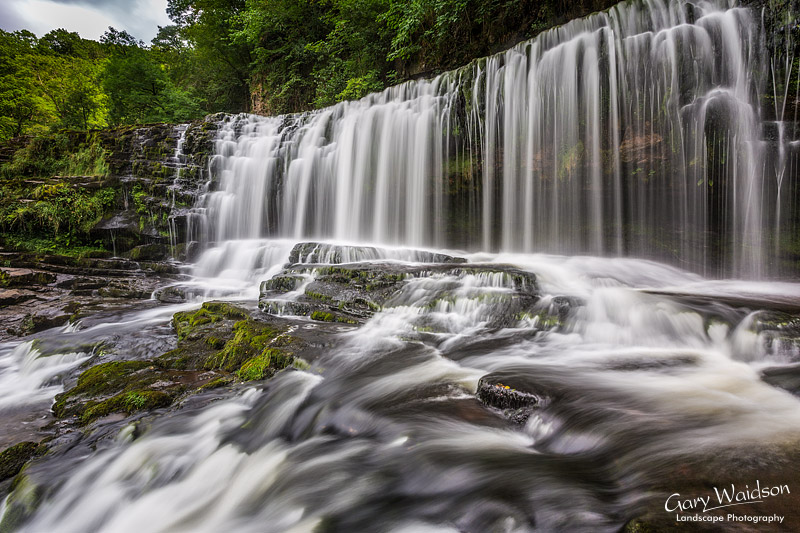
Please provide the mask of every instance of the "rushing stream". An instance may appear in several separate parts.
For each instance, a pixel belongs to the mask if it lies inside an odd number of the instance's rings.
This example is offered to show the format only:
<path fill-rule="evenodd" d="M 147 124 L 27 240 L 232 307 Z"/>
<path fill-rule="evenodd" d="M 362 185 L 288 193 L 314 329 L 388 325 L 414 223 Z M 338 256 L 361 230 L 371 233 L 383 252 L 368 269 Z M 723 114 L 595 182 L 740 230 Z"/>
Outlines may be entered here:
<path fill-rule="evenodd" d="M 666 290 L 724 298 L 733 287 L 648 261 L 527 255 L 499 256 L 477 255 L 471 261 L 512 263 L 537 273 L 545 307 L 555 294 L 584 301 L 561 327 L 547 331 L 538 330 L 535 316 L 508 327 L 492 325 L 497 302 L 511 289 L 506 278 L 496 275 L 434 276 L 411 281 L 389 306 L 360 328 L 342 326 L 339 342 L 325 352 L 308 372 L 283 372 L 269 382 L 202 408 L 188 407 L 155 423 L 147 433 L 132 441 L 132 425 L 90 454 L 81 450 L 49 466 L 50 483 L 57 488 L 22 531 L 277 531 L 312 531 L 317 526 L 333 531 L 612 531 L 618 529 L 647 496 L 647 486 L 680 464 L 717 453 L 733 443 L 744 448 L 800 437 L 800 404 L 794 396 L 761 380 L 761 370 L 797 360 L 797 349 L 768 343 L 749 328 L 749 313 L 718 303 L 687 305 L 649 291 Z M 510 426 L 474 400 L 479 378 L 489 373 L 545 391 L 554 402 L 519 426 Z M 766 305 L 775 294 L 800 299 L 800 286 L 750 283 L 746 292 Z M 445 285 L 453 298 L 430 305 L 432 297 Z"/>
<path fill-rule="evenodd" d="M 761 134 L 758 26 L 750 10 L 716 3 L 651 2 L 632 2 L 558 28 L 501 54 L 429 81 L 413 82 L 318 112 L 290 117 L 229 116 L 219 130 L 208 189 L 193 210 L 189 237 L 204 249 L 179 287 L 189 295 L 188 302 L 169 306 L 153 301 L 0 346 L 0 417 L 21 437 L 44 425 L 40 413 L 101 345 L 116 359 L 150 359 L 173 348 L 169 318 L 218 297 L 255 308 L 260 283 L 282 271 L 298 241 L 326 241 L 294 264 L 342 263 L 429 272 L 405 278 L 401 288 L 363 324 L 323 324 L 291 312 L 316 270 L 271 310 L 295 320 L 295 328 L 328 328 L 310 368 L 282 371 L 270 380 L 201 393 L 145 422 L 112 418 L 89 432 L 68 431 L 31 470 L 31 483 L 15 488 L 15 502 L 36 502 L 17 529 L 26 532 L 360 532 L 617 531 L 660 497 L 665 484 L 717 469 L 753 469 L 767 447 L 777 454 L 800 437 L 797 367 L 800 345 L 760 325 L 771 310 L 799 312 L 800 284 L 757 280 L 780 269 L 770 264 L 769 242 L 793 214 L 764 175 L 789 159 L 794 145 L 782 138 L 777 161 Z M 537 395 L 537 408 L 523 416 L 487 406 L 476 398 L 488 375 L 492 382 Z M 524 294 L 505 265 L 531 275 L 537 285 Z M 466 258 L 461 269 L 435 270 L 448 254 Z M 536 302 L 531 313 L 512 307 L 521 296 Z M 718 272 L 755 281 L 711 279 Z"/>

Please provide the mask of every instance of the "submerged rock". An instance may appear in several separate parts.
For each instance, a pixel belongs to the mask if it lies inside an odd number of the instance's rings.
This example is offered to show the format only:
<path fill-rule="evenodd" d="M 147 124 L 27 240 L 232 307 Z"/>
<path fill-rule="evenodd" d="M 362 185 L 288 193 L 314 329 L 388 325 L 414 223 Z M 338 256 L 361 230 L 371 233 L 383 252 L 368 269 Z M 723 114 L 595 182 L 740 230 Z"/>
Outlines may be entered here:
<path fill-rule="evenodd" d="M 312 265 L 296 264 L 287 266 L 283 271 L 261 284 L 259 305 L 266 313 L 303 315 L 323 322 L 363 323 L 384 307 L 407 304 L 398 295 L 411 280 L 452 276 L 456 284 L 459 279 L 469 275 L 497 277 L 495 281 L 487 282 L 486 288 L 491 288 L 491 283 L 499 283 L 506 292 L 494 295 L 495 301 L 490 302 L 485 294 L 475 294 L 474 298 L 496 304 L 501 312 L 491 314 L 491 327 L 504 327 L 516 323 L 521 313 L 532 308 L 538 299 L 538 291 L 534 274 L 504 265 L 461 264 L 457 265 L 447 263 L 413 264 L 387 262 L 332 265 Z M 420 304 L 432 310 L 441 303 L 446 304 L 458 297 L 450 291 L 451 287 L 446 283 L 427 291 L 429 300 Z"/>
<path fill-rule="evenodd" d="M 21 442 L 0 452 L 0 483 L 17 475 L 28 461 L 43 451 L 39 444 L 34 442 Z"/>
<path fill-rule="evenodd" d="M 800 359 L 800 315 L 785 313 L 777 311 L 764 311 L 755 315 L 752 329 L 762 337 L 766 349 L 776 354 L 796 361 Z"/>
<path fill-rule="evenodd" d="M 516 424 L 524 424 L 535 410 L 545 407 L 552 401 L 552 397 L 546 393 L 533 387 L 527 383 L 518 383 L 512 376 L 487 375 L 480 379 L 477 392 L 477 398 L 487 406 L 501 410 L 506 418 Z"/>

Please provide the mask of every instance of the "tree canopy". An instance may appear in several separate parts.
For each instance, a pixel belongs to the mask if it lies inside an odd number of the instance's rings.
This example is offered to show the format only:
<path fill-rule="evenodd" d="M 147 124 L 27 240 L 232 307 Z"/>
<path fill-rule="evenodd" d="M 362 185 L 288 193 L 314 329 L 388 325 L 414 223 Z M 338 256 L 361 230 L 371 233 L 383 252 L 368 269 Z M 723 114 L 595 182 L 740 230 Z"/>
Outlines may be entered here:
<path fill-rule="evenodd" d="M 306 110 L 357 98 L 412 77 L 434 74 L 497 51 L 564 19 L 612 3 L 606 0 L 351 0 L 168 0 L 167 12 L 174 24 L 161 28 L 149 45 L 124 31 L 110 28 L 98 42 L 81 38 L 77 33 L 58 28 L 39 38 L 29 31 L 0 32 L 0 140 L 57 128 L 90 129 L 112 125 L 191 120 L 213 112 L 249 112 L 276 114 Z"/>

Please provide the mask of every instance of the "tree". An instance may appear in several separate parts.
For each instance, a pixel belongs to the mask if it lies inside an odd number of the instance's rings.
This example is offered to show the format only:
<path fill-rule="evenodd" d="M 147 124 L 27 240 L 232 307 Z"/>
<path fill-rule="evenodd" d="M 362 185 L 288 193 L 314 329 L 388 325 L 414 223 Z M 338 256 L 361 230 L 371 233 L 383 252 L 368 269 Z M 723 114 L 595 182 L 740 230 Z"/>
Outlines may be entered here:
<path fill-rule="evenodd" d="M 158 61 L 162 56 L 152 50 L 146 49 L 142 43 L 125 32 L 109 28 L 102 40 L 112 49 L 112 55 L 103 73 L 103 87 L 110 101 L 109 112 L 109 120 L 115 124 L 180 121 L 192 119 L 202 115 L 202 111 L 190 91 L 176 86 L 168 76 L 168 66 Z"/>
<path fill-rule="evenodd" d="M 105 61 L 95 61 L 51 55 L 33 55 L 30 60 L 33 67 L 33 76 L 37 87 L 44 99 L 48 102 L 57 118 L 57 125 L 64 128 L 83 129 L 102 127 L 106 125 L 106 103 L 107 99 L 100 86 L 100 80 Z"/>
<path fill-rule="evenodd" d="M 193 84 L 202 95 L 202 100 L 214 103 L 217 111 L 239 112 L 250 110 L 250 65 L 252 61 L 252 46 L 247 41 L 235 38 L 236 34 L 242 30 L 246 13 L 246 0 L 168 0 L 167 12 L 178 28 L 182 39 L 192 47 L 195 62 L 202 67 L 197 70 L 197 77 Z"/>
<path fill-rule="evenodd" d="M 32 33 L 25 31 L 11 33 L 0 30 L 0 140 L 18 136 L 26 132 L 38 122 L 46 122 L 47 116 L 46 102 L 40 97 L 35 84 L 34 72 L 28 59 L 38 40 Z"/>

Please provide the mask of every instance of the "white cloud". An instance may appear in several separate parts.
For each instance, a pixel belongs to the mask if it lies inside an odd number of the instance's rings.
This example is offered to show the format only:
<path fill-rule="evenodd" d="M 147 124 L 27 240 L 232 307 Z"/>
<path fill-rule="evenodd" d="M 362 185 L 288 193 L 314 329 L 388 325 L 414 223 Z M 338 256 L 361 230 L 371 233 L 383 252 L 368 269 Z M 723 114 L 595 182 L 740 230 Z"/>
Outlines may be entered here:
<path fill-rule="evenodd" d="M 97 39 L 107 30 L 108 26 L 126 30 L 136 37 L 148 42 L 156 35 L 158 25 L 166 25 L 171 24 L 166 14 L 166 0 L 125 0 L 121 1 L 61 0 L 1 0 L 5 4 L 0 12 L 0 27 L 9 31 L 25 28 L 40 36 L 58 27 L 77 32 L 84 38 Z"/>

